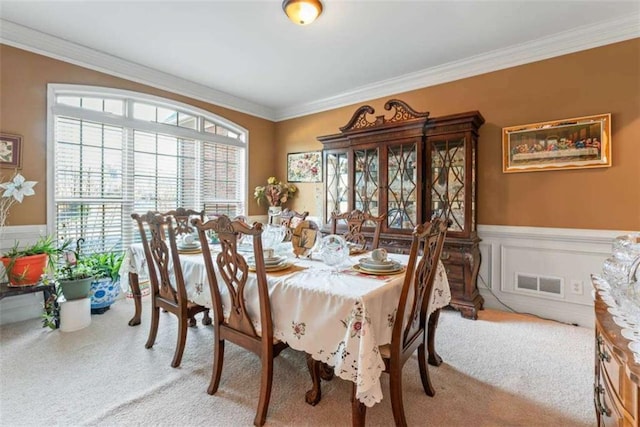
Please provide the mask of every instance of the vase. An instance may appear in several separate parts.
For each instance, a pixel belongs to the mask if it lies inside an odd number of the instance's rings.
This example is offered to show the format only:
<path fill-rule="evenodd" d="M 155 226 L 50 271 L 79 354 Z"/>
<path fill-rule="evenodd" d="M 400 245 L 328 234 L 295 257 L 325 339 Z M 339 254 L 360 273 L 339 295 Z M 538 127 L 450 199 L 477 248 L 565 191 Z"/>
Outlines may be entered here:
<path fill-rule="evenodd" d="M 6 257 L 2 258 L 2 262 L 4 265 L 10 285 L 11 286 L 31 286 L 36 284 L 39 282 L 47 264 L 48 258 L 48 254 L 38 254 L 15 258 Z"/>
<path fill-rule="evenodd" d="M 91 284 L 94 279 L 91 276 L 90 278 L 71 280 L 60 280 L 59 284 L 62 290 L 62 293 L 67 301 L 72 300 L 86 298 L 88 297 L 90 292 Z"/>
<path fill-rule="evenodd" d="M 268 223 L 271 224 L 279 224 L 280 222 L 280 218 L 282 211 L 282 207 L 280 206 L 270 206 L 268 209 Z"/>
<path fill-rule="evenodd" d="M 110 308 L 110 306 L 116 300 L 120 293 L 120 283 L 118 279 L 115 283 L 111 278 L 102 278 L 94 280 L 91 284 L 89 295 L 91 299 L 91 308 L 92 314 L 101 314 Z"/>

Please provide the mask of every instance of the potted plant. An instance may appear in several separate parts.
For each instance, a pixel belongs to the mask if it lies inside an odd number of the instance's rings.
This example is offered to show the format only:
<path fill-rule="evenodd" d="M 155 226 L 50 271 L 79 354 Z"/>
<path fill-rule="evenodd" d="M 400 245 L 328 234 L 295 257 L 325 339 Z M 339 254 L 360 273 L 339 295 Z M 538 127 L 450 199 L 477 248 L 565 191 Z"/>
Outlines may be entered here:
<path fill-rule="evenodd" d="M 124 252 L 109 252 L 105 253 L 95 253 L 88 256 L 83 259 L 84 263 L 92 267 L 94 274 L 94 279 L 91 284 L 90 294 L 91 300 L 91 310 L 92 314 L 101 314 L 108 310 L 112 304 L 120 294 L 120 269 L 124 256 Z"/>
<path fill-rule="evenodd" d="M 57 248 L 52 238 L 48 237 L 41 237 L 35 244 L 25 248 L 19 248 L 19 241 L 1 258 L 5 268 L 5 273 L 10 286 L 31 286 L 39 282 L 47 264 L 52 265 Z M 27 181 L 21 174 L 16 172 L 10 180 L 0 184 L 0 189 L 4 190 L 0 198 L 0 238 L 3 234 L 10 209 L 14 204 L 23 202 L 24 198 L 35 194 L 33 187 L 38 183 L 34 181 Z"/>
<path fill-rule="evenodd" d="M 33 244 L 24 248 L 20 248 L 18 242 L 0 259 L 4 265 L 6 276 L 11 286 L 30 286 L 38 283 L 44 273 L 47 266 L 53 266 L 54 260 L 62 248 L 58 248 L 52 236 L 42 236 Z"/>
<path fill-rule="evenodd" d="M 80 258 L 80 244 L 85 239 L 78 239 L 75 251 L 63 251 L 64 262 L 56 268 L 55 277 L 57 282 L 66 300 L 71 300 L 84 298 L 88 297 L 92 282 L 95 276 L 95 272 L 92 266 Z"/>

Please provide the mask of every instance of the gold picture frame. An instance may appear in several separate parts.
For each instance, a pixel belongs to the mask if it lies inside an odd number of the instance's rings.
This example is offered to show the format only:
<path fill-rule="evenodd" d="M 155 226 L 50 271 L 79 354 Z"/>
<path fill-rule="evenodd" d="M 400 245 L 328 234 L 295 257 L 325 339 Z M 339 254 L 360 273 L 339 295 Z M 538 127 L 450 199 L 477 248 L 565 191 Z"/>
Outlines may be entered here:
<path fill-rule="evenodd" d="M 590 168 L 611 166 L 611 113 L 514 126 L 502 128 L 503 169 L 504 173 Z"/>

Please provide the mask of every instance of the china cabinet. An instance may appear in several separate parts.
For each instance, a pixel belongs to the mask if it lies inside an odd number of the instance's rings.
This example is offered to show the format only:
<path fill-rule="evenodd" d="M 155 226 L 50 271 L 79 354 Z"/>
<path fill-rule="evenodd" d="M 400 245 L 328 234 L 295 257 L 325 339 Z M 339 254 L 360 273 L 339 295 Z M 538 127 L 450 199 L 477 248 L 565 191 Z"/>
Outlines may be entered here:
<path fill-rule="evenodd" d="M 426 112 L 417 112 L 400 100 L 390 100 L 383 107 L 392 114 L 375 116 L 374 108 L 365 105 L 359 108 L 339 134 L 317 137 L 323 145 L 325 171 L 324 224 L 323 231 L 328 231 L 331 212 L 345 212 L 356 209 L 375 216 L 387 215 L 381 229 L 380 246 L 392 252 L 408 253 L 411 233 L 416 225 L 438 216 L 449 220 L 447 239 L 441 258 L 447 270 L 452 294 L 451 306 L 461 311 L 464 317 L 477 319 L 477 311 L 482 309 L 483 302 L 476 285 L 480 259 L 476 229 L 476 153 L 479 127 L 485 121 L 478 111 L 433 118 Z"/>

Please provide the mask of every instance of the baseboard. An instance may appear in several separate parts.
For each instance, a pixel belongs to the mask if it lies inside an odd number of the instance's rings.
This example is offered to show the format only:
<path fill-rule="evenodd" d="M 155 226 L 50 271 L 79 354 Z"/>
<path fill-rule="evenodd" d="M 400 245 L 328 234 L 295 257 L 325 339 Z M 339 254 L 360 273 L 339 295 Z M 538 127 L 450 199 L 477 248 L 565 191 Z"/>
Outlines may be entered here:
<path fill-rule="evenodd" d="M 501 226 L 489 225 L 478 225 L 478 234 L 481 239 L 480 248 L 482 259 L 478 281 L 478 286 L 488 308 L 526 313 L 567 323 L 593 328 L 594 322 L 592 287 L 590 279 L 591 274 L 600 274 L 604 260 L 611 255 L 611 245 L 614 238 L 630 231 Z M 561 284 L 557 294 L 519 288 L 516 284 L 516 274 L 545 278 L 552 278 Z"/>

